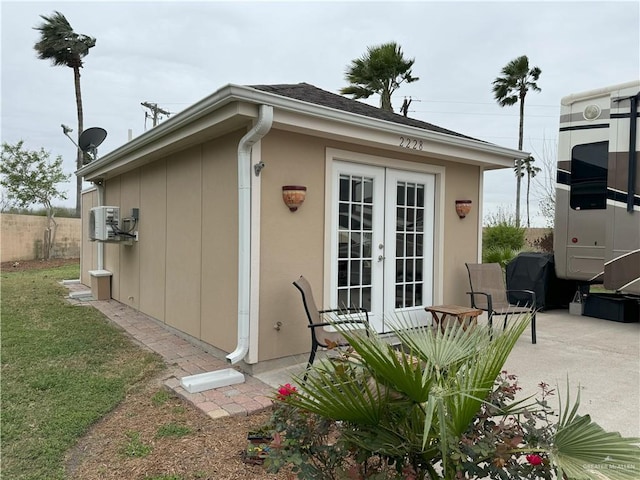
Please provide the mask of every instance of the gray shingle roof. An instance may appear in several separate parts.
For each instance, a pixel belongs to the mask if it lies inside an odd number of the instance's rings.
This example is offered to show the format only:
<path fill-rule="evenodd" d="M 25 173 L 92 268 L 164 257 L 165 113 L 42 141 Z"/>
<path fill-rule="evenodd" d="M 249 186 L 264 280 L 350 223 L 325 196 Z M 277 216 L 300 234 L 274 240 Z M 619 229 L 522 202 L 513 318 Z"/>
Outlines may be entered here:
<path fill-rule="evenodd" d="M 422 121 L 385 111 L 381 109 L 319 88 L 307 83 L 299 83 L 297 84 L 255 85 L 248 86 L 258 90 L 323 106 L 373 118 L 410 126 L 444 134 L 475 140 L 477 139 Z"/>

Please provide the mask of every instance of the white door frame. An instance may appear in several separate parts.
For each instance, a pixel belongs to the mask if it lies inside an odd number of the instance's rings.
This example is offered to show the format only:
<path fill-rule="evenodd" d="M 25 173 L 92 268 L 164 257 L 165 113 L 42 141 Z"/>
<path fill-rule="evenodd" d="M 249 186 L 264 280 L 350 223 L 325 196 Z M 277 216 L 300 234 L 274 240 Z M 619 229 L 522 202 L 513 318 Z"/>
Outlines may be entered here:
<path fill-rule="evenodd" d="M 327 308 L 334 308 L 339 306 L 332 304 L 332 300 L 335 296 L 331 290 L 331 273 L 335 268 L 333 260 L 336 256 L 336 243 L 333 237 L 332 227 L 335 223 L 333 203 L 336 194 L 334 182 L 334 166 L 336 161 L 340 161 L 371 166 L 383 167 L 388 169 L 419 173 L 434 174 L 433 243 L 433 296 L 431 300 L 433 304 L 442 303 L 443 291 L 443 279 L 444 217 L 443 207 L 444 203 L 445 167 L 376 156 L 343 150 L 327 148 L 325 159 L 325 231 L 323 305 Z"/>

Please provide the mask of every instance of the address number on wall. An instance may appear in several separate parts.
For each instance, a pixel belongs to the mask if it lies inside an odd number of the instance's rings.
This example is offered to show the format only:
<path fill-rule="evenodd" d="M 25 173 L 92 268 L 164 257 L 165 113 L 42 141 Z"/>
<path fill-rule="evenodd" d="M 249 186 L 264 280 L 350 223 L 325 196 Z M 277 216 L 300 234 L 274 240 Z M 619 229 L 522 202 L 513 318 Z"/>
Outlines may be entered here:
<path fill-rule="evenodd" d="M 417 150 L 423 150 L 423 142 L 422 140 L 406 137 L 401 136 L 400 139 L 399 146 L 403 148 Z"/>

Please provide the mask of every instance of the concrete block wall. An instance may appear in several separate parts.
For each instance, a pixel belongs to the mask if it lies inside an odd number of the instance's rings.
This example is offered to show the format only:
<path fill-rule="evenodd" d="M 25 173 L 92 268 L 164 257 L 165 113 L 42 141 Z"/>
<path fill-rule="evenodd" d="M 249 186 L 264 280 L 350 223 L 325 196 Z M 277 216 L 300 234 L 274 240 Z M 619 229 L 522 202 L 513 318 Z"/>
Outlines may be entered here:
<path fill-rule="evenodd" d="M 48 225 L 47 218 L 43 216 L 6 214 L 2 213 L 0 217 L 0 261 L 5 262 L 11 261 L 43 259 L 43 247 L 46 229 Z M 52 257 L 57 258 L 79 258 L 81 245 L 81 220 L 77 218 L 55 218 L 58 225 Z"/>

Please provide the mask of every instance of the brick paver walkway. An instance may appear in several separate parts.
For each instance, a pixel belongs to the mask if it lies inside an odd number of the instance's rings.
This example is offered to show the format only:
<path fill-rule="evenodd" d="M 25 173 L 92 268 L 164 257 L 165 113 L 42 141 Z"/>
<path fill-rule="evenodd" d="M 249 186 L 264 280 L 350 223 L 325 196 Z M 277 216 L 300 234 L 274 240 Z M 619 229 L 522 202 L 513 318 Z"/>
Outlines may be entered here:
<path fill-rule="evenodd" d="M 170 331 L 158 321 L 132 308 L 113 300 L 103 301 L 93 300 L 85 285 L 73 283 L 64 285 L 75 295 L 88 294 L 69 301 L 93 306 L 128 333 L 133 339 L 143 346 L 161 355 L 165 361 L 172 369 L 163 383 L 181 397 L 189 401 L 212 418 L 234 415 L 246 415 L 266 409 L 272 405 L 271 397 L 275 391 L 272 387 L 255 378 L 245 374 L 245 383 L 190 394 L 180 384 L 180 379 L 186 376 L 229 368 L 227 363 Z"/>

